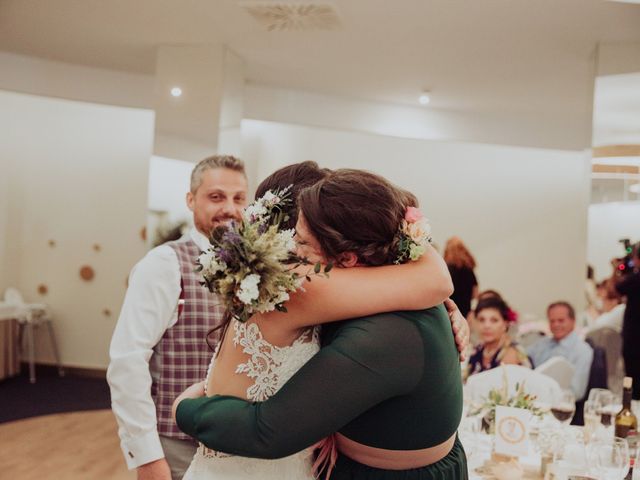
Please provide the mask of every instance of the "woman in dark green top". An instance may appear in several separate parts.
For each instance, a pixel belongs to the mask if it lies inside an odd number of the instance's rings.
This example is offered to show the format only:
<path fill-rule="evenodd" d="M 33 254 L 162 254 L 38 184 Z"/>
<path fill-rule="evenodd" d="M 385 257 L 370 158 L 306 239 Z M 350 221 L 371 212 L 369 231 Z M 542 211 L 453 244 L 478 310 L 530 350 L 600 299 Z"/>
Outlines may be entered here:
<path fill-rule="evenodd" d="M 434 462 L 426 462 L 402 470 L 371 467 L 340 454 L 331 479 L 467 479 L 465 453 L 455 435 L 462 411 L 462 388 L 457 350 L 446 311 L 441 306 L 418 312 L 394 312 L 365 317 L 323 327 L 323 348 L 285 384 L 283 388 L 267 401 L 251 403 L 235 397 L 219 396 L 183 400 L 177 407 L 177 422 L 181 429 L 212 449 L 249 457 L 276 458 L 287 456 L 308 447 L 335 431 L 348 440 L 364 446 L 387 450 L 390 458 L 400 451 L 419 451 L 447 444 L 447 450 Z M 398 247 L 396 235 L 403 218 L 407 198 L 379 177 L 362 172 L 339 171 L 302 193 L 300 198 L 301 214 L 297 231 L 303 249 L 311 261 L 331 259 L 343 265 L 392 263 L 397 257 Z"/>

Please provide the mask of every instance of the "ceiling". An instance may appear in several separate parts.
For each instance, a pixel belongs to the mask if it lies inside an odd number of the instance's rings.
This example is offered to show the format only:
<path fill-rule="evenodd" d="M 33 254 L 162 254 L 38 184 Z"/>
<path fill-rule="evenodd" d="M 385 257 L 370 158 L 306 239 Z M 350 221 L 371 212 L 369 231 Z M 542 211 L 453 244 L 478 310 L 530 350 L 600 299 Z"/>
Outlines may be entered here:
<path fill-rule="evenodd" d="M 158 45 L 224 43 L 246 61 L 248 82 L 384 102 L 416 105 L 419 92 L 425 87 L 432 91 L 430 108 L 472 112 L 555 112 L 573 116 L 578 124 L 585 124 L 585 116 L 590 121 L 596 53 L 598 42 L 619 43 L 640 42 L 640 5 L 599 0 L 367 0 L 321 1 L 334 6 L 341 25 L 334 30 L 268 31 L 242 8 L 248 2 L 227 0 L 0 0 L 0 50 L 91 66 L 151 74 L 155 66 L 155 52 Z"/>

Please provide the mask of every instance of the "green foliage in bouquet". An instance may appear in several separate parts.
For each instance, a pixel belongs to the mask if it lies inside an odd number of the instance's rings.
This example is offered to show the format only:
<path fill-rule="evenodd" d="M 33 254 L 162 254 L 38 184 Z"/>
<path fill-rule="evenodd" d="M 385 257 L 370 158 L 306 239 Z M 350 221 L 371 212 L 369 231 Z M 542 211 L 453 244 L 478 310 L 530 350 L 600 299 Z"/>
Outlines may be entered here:
<path fill-rule="evenodd" d="M 311 281 L 311 275 L 322 275 L 326 277 L 333 266 L 317 264 L 302 276 L 295 268 L 304 265 L 311 265 L 307 259 L 297 256 L 293 230 L 281 230 L 279 226 L 289 218 L 288 212 L 292 203 L 289 188 L 274 192 L 269 191 L 246 209 L 241 220 L 217 228 L 211 233 L 210 240 L 211 247 L 198 258 L 196 270 L 202 274 L 201 284 L 220 297 L 228 312 L 238 320 L 244 322 L 256 313 L 263 313 L 275 310 L 286 312 L 285 302 L 290 298 L 289 294 L 301 288 L 305 279 Z"/>

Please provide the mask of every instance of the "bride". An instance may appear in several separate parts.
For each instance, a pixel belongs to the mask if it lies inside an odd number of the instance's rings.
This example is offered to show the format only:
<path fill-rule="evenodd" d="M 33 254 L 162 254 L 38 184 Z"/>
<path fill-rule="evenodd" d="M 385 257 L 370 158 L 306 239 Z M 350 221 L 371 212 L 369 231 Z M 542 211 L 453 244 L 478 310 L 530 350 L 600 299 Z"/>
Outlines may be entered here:
<path fill-rule="evenodd" d="M 186 390 L 175 402 L 174 409 L 182 399 L 202 396 L 223 395 L 232 396 L 255 402 L 265 401 L 280 389 L 294 373 L 320 350 L 319 324 L 389 311 L 424 309 L 441 303 L 451 292 L 451 282 L 445 265 L 440 257 L 430 246 L 426 246 L 425 254 L 417 261 L 399 265 L 370 268 L 340 268 L 332 270 L 330 280 L 318 279 L 306 284 L 304 292 L 293 294 L 287 305 L 288 313 L 273 312 L 255 315 L 245 323 L 233 320 L 227 325 L 226 334 L 214 353 L 206 379 Z M 211 450 L 201 444 L 183 479 L 188 480 L 222 479 L 226 480 L 243 479 L 255 476 L 263 480 L 312 479 L 312 448 L 278 459 L 260 459 L 231 455 Z M 305 162 L 281 169 L 263 182 L 256 193 L 257 197 L 268 190 L 281 189 L 291 184 L 295 186 L 293 194 L 313 184 L 327 174 L 325 170 L 320 170 L 314 162 Z M 453 304 L 450 309 L 454 330 L 460 328 L 458 343 L 464 348 L 468 332 L 466 323 Z M 398 191 L 408 203 L 412 203 L 410 194 Z M 309 247 L 299 240 L 299 249 L 304 250 Z M 291 221 L 295 223 L 296 210 L 294 205 Z M 376 261 L 378 265 L 388 262 Z"/>

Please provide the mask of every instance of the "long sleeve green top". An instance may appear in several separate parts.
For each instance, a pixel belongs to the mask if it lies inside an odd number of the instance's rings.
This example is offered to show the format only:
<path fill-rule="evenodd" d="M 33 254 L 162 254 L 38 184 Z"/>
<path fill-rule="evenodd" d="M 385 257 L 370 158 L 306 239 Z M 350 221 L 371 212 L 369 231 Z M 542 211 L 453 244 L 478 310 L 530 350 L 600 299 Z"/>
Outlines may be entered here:
<path fill-rule="evenodd" d="M 179 428 L 212 449 L 247 457 L 280 458 L 301 450 L 336 431 L 357 442 L 374 447 L 395 450 L 410 450 L 427 448 L 443 442 L 457 430 L 462 411 L 462 386 L 458 355 L 449 319 L 444 307 L 440 306 L 421 311 L 384 313 L 330 325 L 325 333 L 323 348 L 307 363 L 269 400 L 262 402 L 251 402 L 232 396 L 217 396 L 183 400 L 176 411 Z"/>

